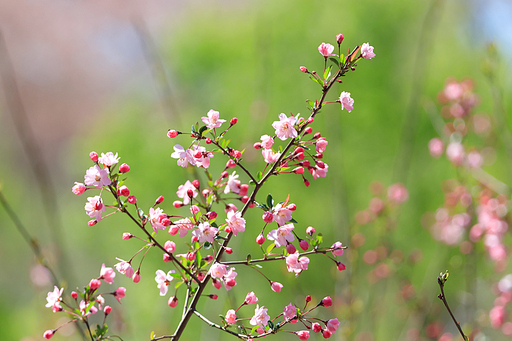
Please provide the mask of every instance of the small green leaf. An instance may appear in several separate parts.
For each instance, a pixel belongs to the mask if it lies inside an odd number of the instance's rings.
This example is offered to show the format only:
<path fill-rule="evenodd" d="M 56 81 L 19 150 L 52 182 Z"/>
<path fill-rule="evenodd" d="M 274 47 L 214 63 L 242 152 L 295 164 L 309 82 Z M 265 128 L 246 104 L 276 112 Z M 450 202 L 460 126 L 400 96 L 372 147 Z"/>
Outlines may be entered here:
<path fill-rule="evenodd" d="M 332 67 L 332 65 L 328 67 L 327 67 L 324 72 L 324 80 L 327 80 L 330 75 L 330 71 Z"/>
<path fill-rule="evenodd" d="M 275 246 L 275 243 L 270 244 L 267 248 L 266 251 L 267 256 L 271 251 L 272 251 Z"/>
<path fill-rule="evenodd" d="M 340 56 L 340 60 L 343 65 L 345 63 L 345 59 L 344 54 L 341 54 Z"/>
<path fill-rule="evenodd" d="M 257 174 L 257 179 L 260 180 L 262 179 L 262 175 L 263 176 L 261 171 L 260 170 Z"/>
<path fill-rule="evenodd" d="M 268 194 L 266 201 L 268 207 L 270 208 L 274 206 L 274 201 L 271 194 Z"/>
<path fill-rule="evenodd" d="M 316 245 L 320 245 L 323 241 L 323 235 L 320 233 L 318 233 L 317 238 L 318 244 Z"/>
<path fill-rule="evenodd" d="M 202 136 L 204 131 L 208 129 L 206 126 L 202 126 L 199 130 L 199 135 Z"/>
<path fill-rule="evenodd" d="M 252 259 L 252 258 L 250 254 L 248 254 L 246 259 L 248 264 L 249 263 L 250 263 Z"/>
<path fill-rule="evenodd" d="M 153 330 L 150 334 L 150 340 L 153 340 L 155 336 L 155 332 Z"/>
<path fill-rule="evenodd" d="M 176 282 L 175 289 L 176 289 L 184 283 L 182 282 L 178 282 L 177 284 Z"/>
<path fill-rule="evenodd" d="M 323 87 L 324 86 L 323 82 L 315 77 L 314 77 L 310 75 L 309 78 L 320 85 L 321 86 Z"/>
<path fill-rule="evenodd" d="M 291 222 L 297 224 L 298 222 L 294 219 L 293 218 L 289 220 Z"/>
<path fill-rule="evenodd" d="M 339 61 L 335 58 L 333 57 L 331 57 L 328 59 L 339 67 L 340 65 Z"/>

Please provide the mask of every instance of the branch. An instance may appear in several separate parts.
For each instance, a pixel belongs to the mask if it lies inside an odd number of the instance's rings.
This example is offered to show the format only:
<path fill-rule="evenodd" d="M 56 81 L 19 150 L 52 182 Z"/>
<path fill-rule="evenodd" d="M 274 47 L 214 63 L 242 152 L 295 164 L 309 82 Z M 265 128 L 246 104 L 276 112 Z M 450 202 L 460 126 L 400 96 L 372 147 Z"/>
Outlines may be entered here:
<path fill-rule="evenodd" d="M 460 324 L 456 319 L 450 309 L 445 296 L 444 289 L 444 283 L 445 283 L 447 279 L 449 274 L 447 270 L 444 274 L 442 272 L 438 278 L 438 282 L 441 292 L 441 294 L 437 297 L 441 300 L 442 300 L 451 317 L 455 324 L 459 332 L 463 338 L 463 340 L 468 341 L 469 339 L 464 333 L 461 328 Z"/>

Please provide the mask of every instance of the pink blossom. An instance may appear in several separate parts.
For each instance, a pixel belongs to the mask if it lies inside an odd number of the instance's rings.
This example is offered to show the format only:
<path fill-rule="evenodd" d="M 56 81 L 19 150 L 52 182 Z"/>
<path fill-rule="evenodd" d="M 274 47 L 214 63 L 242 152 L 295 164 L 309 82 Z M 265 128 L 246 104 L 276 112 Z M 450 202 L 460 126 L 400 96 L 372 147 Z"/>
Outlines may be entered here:
<path fill-rule="evenodd" d="M 349 92 L 342 91 L 340 95 L 339 100 L 341 107 L 342 111 L 344 109 L 348 111 L 350 113 L 353 109 L 354 100 L 351 97 Z"/>
<path fill-rule="evenodd" d="M 452 164 L 456 166 L 460 166 L 464 163 L 465 155 L 464 147 L 459 143 L 457 142 L 453 142 L 448 145 L 448 146 L 446 150 L 446 155 L 448 159 Z"/>
<path fill-rule="evenodd" d="M 437 158 L 438 158 L 443 154 L 444 150 L 444 145 L 443 141 L 439 138 L 434 138 L 429 141 L 428 146 L 429 151 L 432 157 Z"/>
<path fill-rule="evenodd" d="M 327 326 L 326 324 L 327 329 L 333 333 L 337 330 L 340 324 L 340 321 L 336 318 L 332 319 L 331 319 L 327 322 Z"/>
<path fill-rule="evenodd" d="M 313 177 L 314 181 L 315 180 L 319 177 L 326 177 L 326 174 L 328 171 L 329 166 L 325 163 L 323 163 L 324 168 L 319 167 L 319 165 L 318 164 L 313 167 L 309 167 L 308 170 Z"/>
<path fill-rule="evenodd" d="M 211 157 L 212 159 L 213 155 L 212 153 L 207 151 L 205 147 L 194 145 L 193 144 L 192 157 L 193 155 L 195 161 L 195 165 L 198 167 L 208 168 L 210 163 L 210 159 Z"/>
<path fill-rule="evenodd" d="M 494 329 L 498 329 L 505 322 L 506 312 L 505 307 L 501 306 L 495 306 L 490 310 L 489 315 L 489 317 L 491 325 Z"/>
<path fill-rule="evenodd" d="M 234 268 L 230 268 L 226 274 L 221 279 L 227 291 L 228 291 L 237 284 L 235 279 L 237 275 Z"/>
<path fill-rule="evenodd" d="M 169 129 L 167 133 L 167 137 L 172 138 L 173 138 L 177 137 L 179 133 L 178 131 Z"/>
<path fill-rule="evenodd" d="M 256 296 L 254 292 L 249 292 L 246 296 L 244 303 L 248 305 L 257 303 L 258 302 L 258 298 Z"/>
<path fill-rule="evenodd" d="M 127 198 L 127 199 L 130 204 L 136 204 L 137 200 L 137 198 L 133 195 L 132 195 Z"/>
<path fill-rule="evenodd" d="M 292 223 L 285 225 L 281 226 L 277 229 L 273 230 L 268 233 L 267 238 L 274 241 L 276 247 L 279 247 L 287 244 L 287 241 L 290 242 L 294 240 L 295 238 L 292 232 L 290 232 L 294 229 L 294 225 Z"/>
<path fill-rule="evenodd" d="M 187 206 L 190 202 L 190 198 L 188 194 L 189 192 L 187 191 L 191 190 L 192 196 L 194 198 L 198 195 L 198 191 L 197 190 L 189 180 L 188 179 L 184 185 L 180 185 L 177 192 L 176 193 L 179 198 L 183 199 L 183 204 Z"/>
<path fill-rule="evenodd" d="M 345 264 L 341 262 L 337 262 L 337 267 L 338 271 L 344 271 L 346 268 Z"/>
<path fill-rule="evenodd" d="M 90 290 L 93 291 L 97 289 L 101 286 L 101 281 L 98 279 L 91 279 L 91 280 L 89 284 Z"/>
<path fill-rule="evenodd" d="M 110 185 L 111 181 L 108 176 L 109 174 L 108 170 L 104 168 L 100 168 L 98 165 L 94 165 L 87 170 L 84 177 L 84 181 L 85 185 L 95 186 L 95 188 L 99 188 Z"/>
<path fill-rule="evenodd" d="M 167 252 L 172 253 L 174 252 L 176 248 L 176 244 L 172 241 L 169 240 L 165 242 L 164 247 L 164 248 Z"/>
<path fill-rule="evenodd" d="M 275 292 L 279 293 L 283 287 L 283 285 L 281 283 L 277 282 L 271 281 L 271 289 Z"/>
<path fill-rule="evenodd" d="M 202 243 L 206 241 L 210 242 L 208 243 L 213 243 L 213 239 L 214 239 L 218 232 L 218 229 L 214 227 L 210 226 L 209 222 L 204 222 L 199 224 L 198 229 L 195 230 L 191 233 L 195 236 L 199 238 L 199 242 Z"/>
<path fill-rule="evenodd" d="M 471 168 L 479 168 L 482 166 L 483 162 L 483 158 L 481 154 L 478 151 L 474 150 L 470 152 L 469 152 L 467 156 L 468 166 Z"/>
<path fill-rule="evenodd" d="M 112 307 L 107 305 L 108 306 L 105 306 L 103 310 L 105 314 L 106 315 L 110 314 L 112 310 Z"/>
<path fill-rule="evenodd" d="M 316 322 L 312 324 L 312 328 L 315 333 L 319 333 L 322 329 L 321 325 L 318 323 Z"/>
<path fill-rule="evenodd" d="M 290 221 L 292 218 L 292 211 L 286 207 L 282 207 L 282 203 L 278 203 L 273 209 L 273 220 L 280 226 L 285 225 L 286 221 Z"/>
<path fill-rule="evenodd" d="M 297 309 L 291 302 L 289 305 L 285 306 L 284 310 L 283 315 L 285 318 L 285 320 L 289 320 L 295 317 L 296 315 Z"/>
<path fill-rule="evenodd" d="M 46 339 L 50 339 L 52 338 L 54 334 L 54 330 L 46 330 L 43 335 L 44 338 Z"/>
<path fill-rule="evenodd" d="M 332 335 L 332 331 L 331 333 L 328 329 L 324 329 L 323 331 L 322 329 L 322 336 L 325 338 L 330 338 Z"/>
<path fill-rule="evenodd" d="M 90 307 L 87 305 L 86 305 L 84 300 L 82 300 L 79 304 L 80 311 L 83 316 L 88 316 L 96 313 L 98 310 L 94 305 Z"/>
<path fill-rule="evenodd" d="M 79 195 L 84 193 L 86 189 L 86 187 L 83 183 L 75 182 L 75 184 L 72 188 L 72 192 L 76 195 Z"/>
<path fill-rule="evenodd" d="M 61 301 L 61 296 L 63 291 L 63 287 L 59 290 L 57 286 L 54 286 L 54 291 L 52 292 L 48 292 L 47 297 L 47 304 L 44 306 L 49 307 L 51 307 L 55 305 L 57 303 Z"/>
<path fill-rule="evenodd" d="M 244 232 L 245 228 L 246 220 L 242 217 L 242 213 L 240 212 L 235 212 L 231 211 L 229 212 L 228 212 L 226 221 L 232 233 L 233 233 L 236 237 L 238 232 Z"/>
<path fill-rule="evenodd" d="M 443 88 L 443 93 L 446 98 L 447 99 L 451 101 L 456 101 L 462 98 L 463 93 L 463 89 L 461 84 L 456 81 L 451 81 L 446 84 L 444 90 Z"/>
<path fill-rule="evenodd" d="M 285 140 L 290 137 L 294 138 L 297 137 L 297 132 L 294 127 L 296 121 L 296 117 L 292 116 L 288 117 L 282 112 L 279 116 L 280 121 L 273 121 L 272 127 L 276 129 L 275 133 L 277 137 L 284 141 Z"/>
<path fill-rule="evenodd" d="M 269 164 L 277 161 L 281 155 L 281 153 L 277 152 L 272 151 L 274 150 L 268 149 L 263 149 L 262 151 L 262 155 L 264 159 L 265 162 Z"/>
<path fill-rule="evenodd" d="M 321 302 L 323 306 L 328 307 L 332 305 L 332 299 L 328 296 L 327 296 L 323 298 Z"/>
<path fill-rule="evenodd" d="M 325 150 L 328 143 L 328 141 L 324 138 L 319 138 L 315 144 L 317 154 L 318 153 L 323 153 Z"/>
<path fill-rule="evenodd" d="M 274 138 L 268 135 L 262 135 L 260 139 L 261 139 L 261 147 L 265 149 L 271 149 L 274 143 Z"/>
<path fill-rule="evenodd" d="M 342 247 L 342 243 L 338 241 L 331 246 L 331 252 L 333 256 L 339 256 L 343 255 L 344 250 Z"/>
<path fill-rule="evenodd" d="M 172 308 L 176 307 L 178 304 L 178 298 L 175 296 L 171 296 L 173 297 L 170 297 L 168 301 L 168 305 Z"/>
<path fill-rule="evenodd" d="M 241 182 L 238 179 L 239 175 L 238 175 L 235 170 L 229 177 L 226 185 L 224 191 L 225 195 L 231 192 L 235 193 L 239 193 L 240 191 Z"/>
<path fill-rule="evenodd" d="M 263 305 L 261 308 L 257 305 L 254 316 L 250 319 L 250 324 L 256 326 L 258 325 L 262 326 L 266 326 L 269 320 L 270 320 L 270 316 L 267 313 L 268 309 L 265 309 Z"/>
<path fill-rule="evenodd" d="M 286 257 L 286 262 L 287 268 L 289 272 L 294 272 L 298 274 L 304 270 L 308 269 L 309 260 L 310 261 L 308 257 L 301 257 L 299 260 L 299 254 L 300 253 L 296 252 L 292 254 L 291 254 Z"/>
<path fill-rule="evenodd" d="M 235 310 L 231 309 L 229 310 L 228 310 L 225 316 L 225 319 L 226 323 L 231 324 L 235 323 L 237 318 Z"/>
<path fill-rule="evenodd" d="M 201 118 L 202 120 L 207 126 L 210 129 L 216 128 L 221 126 L 227 120 L 221 119 L 219 119 L 219 112 L 212 109 L 207 113 L 207 117 L 203 117 Z"/>
<path fill-rule="evenodd" d="M 163 230 L 168 226 L 170 225 L 170 221 L 167 217 L 167 214 L 163 213 L 163 210 L 160 208 L 156 208 L 151 207 L 149 210 L 149 220 L 154 232 L 158 232 L 158 230 Z"/>
<path fill-rule="evenodd" d="M 105 206 L 102 202 L 102 200 L 100 196 L 96 196 L 94 197 L 87 197 L 88 203 L 85 204 L 85 206 L 86 214 L 90 217 L 95 219 L 95 220 L 99 222 L 101 220 L 103 212 L 107 211 Z"/>
<path fill-rule="evenodd" d="M 117 195 L 122 196 L 128 197 L 130 193 L 130 192 L 127 186 L 123 185 L 124 186 L 120 186 L 117 191 Z"/>
<path fill-rule="evenodd" d="M 188 231 L 193 229 L 194 228 L 194 224 L 188 218 L 184 218 L 174 222 L 174 225 L 169 229 L 169 233 L 175 235 L 178 231 L 177 229 L 179 229 L 179 234 L 180 237 L 184 237 L 188 232 Z M 175 230 L 173 230 L 173 228 L 178 228 Z"/>
<path fill-rule="evenodd" d="M 137 269 L 137 272 L 136 270 L 132 277 L 132 281 L 135 283 L 141 282 L 140 281 L 141 277 L 139 269 Z"/>
<path fill-rule="evenodd" d="M 185 150 L 181 145 L 178 144 L 173 147 L 174 151 L 171 155 L 172 158 L 178 159 L 177 164 L 179 165 L 177 166 L 185 167 L 190 163 L 191 165 L 195 165 L 195 160 L 190 149 Z"/>
<path fill-rule="evenodd" d="M 311 236 L 315 233 L 315 228 L 311 226 L 310 226 L 306 229 L 306 233 Z"/>
<path fill-rule="evenodd" d="M 304 240 L 300 240 L 299 245 L 302 250 L 307 251 L 309 247 L 309 243 L 306 240 L 302 239 Z"/>
<path fill-rule="evenodd" d="M 256 332 L 261 335 L 262 334 L 266 333 L 265 332 L 265 329 L 260 326 L 260 327 L 257 328 Z"/>
<path fill-rule="evenodd" d="M 123 287 L 119 287 L 119 288 L 115 290 L 113 294 L 114 296 L 118 301 L 121 304 L 120 300 L 125 297 L 125 295 L 126 289 Z"/>
<path fill-rule="evenodd" d="M 262 214 L 262 218 L 266 223 L 270 223 L 274 221 L 273 215 L 272 212 L 268 211 L 265 211 L 263 215 Z"/>
<path fill-rule="evenodd" d="M 308 340 L 309 336 L 309 331 L 307 331 L 303 330 L 303 331 L 296 332 L 296 335 L 300 338 L 298 339 L 305 341 L 303 340 Z"/>
<path fill-rule="evenodd" d="M 308 70 L 307 69 L 305 66 L 300 66 L 300 68 L 299 68 L 301 72 L 306 73 L 307 73 Z"/>
<path fill-rule="evenodd" d="M 97 162 L 98 160 L 98 155 L 95 151 L 91 151 L 93 152 L 90 152 L 89 156 L 90 158 L 93 162 Z"/>
<path fill-rule="evenodd" d="M 126 173 L 130 170 L 130 166 L 128 164 L 124 163 L 123 164 L 119 166 L 119 172 L 122 173 Z"/>
<path fill-rule="evenodd" d="M 318 48 L 319 53 L 323 55 L 324 57 L 328 57 L 332 55 L 332 53 L 334 50 L 334 46 L 330 44 L 326 43 L 322 43 Z"/>
<path fill-rule="evenodd" d="M 175 272 L 174 270 L 170 270 L 167 274 L 163 271 L 161 270 L 157 270 L 156 273 L 155 281 L 157 282 L 157 286 L 160 290 L 160 296 L 165 296 L 168 290 L 168 286 L 170 282 L 175 278 L 170 274 Z"/>
<path fill-rule="evenodd" d="M 400 204 L 405 202 L 409 199 L 409 194 L 405 186 L 401 183 L 396 183 L 389 186 L 388 191 L 388 197 L 390 201 L 396 204 Z"/>
<path fill-rule="evenodd" d="M 262 245 L 265 241 L 265 238 L 264 237 L 261 233 L 257 236 L 256 241 L 258 245 Z"/>
<path fill-rule="evenodd" d="M 344 38 L 343 33 L 342 35 L 341 33 L 337 35 L 336 38 L 338 44 L 341 44 Z"/>
<path fill-rule="evenodd" d="M 100 279 L 106 280 L 104 281 L 110 284 L 111 284 L 115 281 L 113 279 L 115 276 L 116 275 L 114 271 L 111 267 L 105 267 L 105 264 L 102 264 L 102 267 L 100 273 Z"/>
<path fill-rule="evenodd" d="M 374 47 L 369 45 L 369 43 L 363 43 L 361 47 L 361 56 L 365 59 L 371 60 L 376 56 L 374 52 L 373 51 Z"/>
<path fill-rule="evenodd" d="M 120 262 L 114 265 L 114 266 L 118 272 L 125 275 L 129 278 L 131 278 L 133 275 L 134 270 L 133 269 L 130 263 L 121 259 L 117 258 L 116 259 L 120 261 Z"/>
<path fill-rule="evenodd" d="M 212 277 L 215 278 L 221 278 L 227 274 L 228 273 L 226 265 L 225 265 L 218 263 L 214 263 L 211 267 L 209 271 Z"/>
<path fill-rule="evenodd" d="M 100 163 L 107 167 L 111 167 L 113 165 L 117 164 L 119 161 L 118 153 L 115 154 L 115 155 L 111 152 L 107 152 L 106 154 L 102 153 L 98 160 Z"/>

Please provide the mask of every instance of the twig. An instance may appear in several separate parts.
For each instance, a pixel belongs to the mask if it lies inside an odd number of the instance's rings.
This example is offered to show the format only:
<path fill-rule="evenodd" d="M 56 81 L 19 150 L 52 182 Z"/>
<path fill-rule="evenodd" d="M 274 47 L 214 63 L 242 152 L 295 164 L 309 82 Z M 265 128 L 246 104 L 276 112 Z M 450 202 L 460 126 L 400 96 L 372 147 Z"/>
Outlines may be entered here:
<path fill-rule="evenodd" d="M 439 299 L 442 300 L 451 317 L 455 324 L 459 332 L 463 338 L 463 340 L 468 341 L 469 339 L 464 333 L 461 328 L 460 324 L 456 319 L 453 314 L 449 306 L 445 296 L 444 289 L 444 284 L 446 281 L 448 277 L 448 271 L 447 271 L 443 274 L 442 272 L 438 278 L 438 282 L 441 292 L 438 296 Z"/>

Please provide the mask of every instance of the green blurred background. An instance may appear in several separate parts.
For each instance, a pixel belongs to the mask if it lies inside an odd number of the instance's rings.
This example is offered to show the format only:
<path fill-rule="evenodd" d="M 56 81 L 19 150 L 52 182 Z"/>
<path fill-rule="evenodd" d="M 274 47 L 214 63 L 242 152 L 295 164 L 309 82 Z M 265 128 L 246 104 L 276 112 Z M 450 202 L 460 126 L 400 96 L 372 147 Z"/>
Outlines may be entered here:
<path fill-rule="evenodd" d="M 188 144 L 185 136 L 171 141 L 164 135 L 169 128 L 185 131 L 211 108 L 219 111 L 222 118 L 238 117 L 238 123 L 230 133 L 233 147 L 246 150 L 244 157 L 250 170 L 258 171 L 264 166 L 260 154 L 251 147 L 261 135 L 272 133 L 271 124 L 280 113 L 307 113 L 305 100 L 319 98 L 320 88 L 298 70 L 301 65 L 320 72 L 323 62 L 316 48 L 323 42 L 335 43 L 335 34 L 344 33 L 343 49 L 370 42 L 377 56 L 372 62 L 364 60 L 331 93 L 328 100 L 335 100 L 341 91 L 351 92 L 356 108 L 349 114 L 337 105 L 327 105 L 312 126 L 330 141 L 323 160 L 330 166 L 328 176 L 312 182 L 307 190 L 298 176 L 291 175 L 272 178 L 257 198 L 262 201 L 269 191 L 280 202 L 288 195 L 298 208 L 293 216 L 301 233 L 312 224 L 329 244 L 337 239 L 348 245 L 355 230 L 354 215 L 368 206 L 371 181 L 381 181 L 385 186 L 402 181 L 409 190 L 410 199 L 396 214 L 396 228 L 387 241 L 406 256 L 422 254 L 417 263 L 399 265 L 396 278 L 370 285 L 366 279 L 371 267 L 362 263 L 355 252 L 352 261 L 346 258 L 347 271 L 340 272 L 322 257 L 311 257 L 310 269 L 295 280 L 282 264 L 265 264 L 265 274 L 285 285 L 280 295 L 270 291 L 263 278 L 240 266 L 238 286 L 230 292 L 211 290 L 220 295 L 219 300 L 206 302 L 202 309 L 212 320 L 240 303 L 248 291 L 255 291 L 261 302 L 275 316 L 291 301 L 301 306 L 304 295 L 311 294 L 316 301 L 329 294 L 336 302 L 334 309 L 319 312 L 322 318 L 338 317 L 342 327 L 332 338 L 336 340 L 407 340 L 406 331 L 415 327 L 421 332 L 418 340 L 430 340 L 422 330 L 436 317 L 447 324 L 445 331 L 456 332 L 437 298 L 437 274 L 449 268 L 454 279 L 448 292 L 464 323 L 465 296 L 464 267 L 468 260 L 456 249 L 435 242 L 421 223 L 422 213 L 434 211 L 443 204 L 442 181 L 456 176 L 454 169 L 444 157 L 437 161 L 430 157 L 426 143 L 437 135 L 423 107 L 433 104 L 447 77 L 474 79 L 481 102 L 478 111 L 493 113 L 491 85 L 480 69 L 486 58 L 486 44 L 495 39 L 502 58 L 494 85 L 504 90 L 504 107 L 510 107 L 509 55 L 499 45 L 511 36 L 492 29 L 508 7 L 488 12 L 491 1 L 343 1 L 251 1 L 197 1 L 167 4 L 156 25 L 132 4 L 129 12 L 121 1 L 115 4 L 126 15 L 112 19 L 115 34 L 92 34 L 100 50 L 119 54 L 116 68 L 134 69 L 118 72 L 120 80 L 105 84 L 101 69 L 91 66 L 91 80 L 97 75 L 98 85 L 74 104 L 66 91 L 81 91 L 78 80 L 65 86 L 30 74 L 44 72 L 46 58 L 38 64 L 22 63 L 25 50 L 16 49 L 17 33 L 7 24 L 2 26 L 30 123 L 30 133 L 50 173 L 42 188 L 32 164 L 36 157 L 25 152 L 5 95 L 0 102 L 0 182 L 4 194 L 66 286 L 66 292 L 83 285 L 98 274 L 102 263 L 112 267 L 116 257 L 127 259 L 140 247 L 136 240 L 121 241 L 121 233 L 135 230 L 126 217 L 114 215 L 89 228 L 83 209 L 86 197 L 73 195 L 70 190 L 74 181 L 81 181 L 91 163 L 87 153 L 114 151 L 131 166 L 127 184 L 146 211 L 160 194 L 165 196 L 164 210 L 171 213 L 177 187 L 195 174 L 179 167 L 170 156 L 174 143 Z M 68 319 L 44 307 L 51 282 L 33 280 L 41 277 L 33 254 L 4 210 L 0 209 L 0 340 L 41 340 L 43 331 L 57 327 Z M 143 264 L 140 284 L 118 274 L 114 285 L 128 288 L 122 306 L 107 299 L 114 309 L 110 329 L 125 340 L 147 340 L 152 330 L 158 335 L 173 333 L 180 311 L 168 308 L 166 299 L 159 296 L 153 272 L 162 266 L 160 252 L 150 252 Z M 245 258 L 245 250 L 257 255 L 255 238 L 261 228 L 261 211 L 248 212 L 249 229 L 234 241 L 235 254 Z M 194 320 L 184 336 L 186 340 L 222 340 L 230 338 Z M 497 149 L 498 160 L 486 170 L 506 183 L 511 184 L 510 163 L 503 150 Z M 474 316 L 492 306 L 493 295 L 487 289 L 493 282 L 483 278 Z M 395 298 L 405 278 L 416 287 L 415 299 L 405 303 Z M 357 230 L 366 234 L 365 250 L 380 243 L 378 226 L 368 225 Z M 38 104 L 34 84 L 57 96 L 47 109 Z M 492 278 L 492 264 L 485 259 L 478 260 L 481 277 Z M 58 332 L 53 340 L 80 339 L 72 327 Z M 223 169 L 225 159 L 214 157 L 211 168 L 213 175 Z M 351 285 L 358 299 L 350 303 L 343 299 Z M 88 74 L 89 63 L 83 63 L 75 73 Z M 296 340 L 295 335 L 280 333 L 275 339 Z M 102 13 L 116 13 L 116 7 L 95 9 Z M 48 188 L 53 188 L 57 202 L 48 199 Z M 424 314 L 406 313 L 418 305 Z M 25 10 L 4 4 L 14 14 Z M 248 307 L 240 312 L 251 318 L 253 311 Z M 161 1 L 152 1 L 153 10 L 157 13 Z M 116 49 L 117 39 L 129 42 Z"/>

